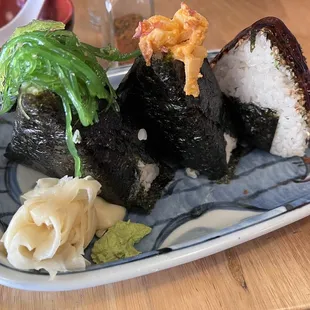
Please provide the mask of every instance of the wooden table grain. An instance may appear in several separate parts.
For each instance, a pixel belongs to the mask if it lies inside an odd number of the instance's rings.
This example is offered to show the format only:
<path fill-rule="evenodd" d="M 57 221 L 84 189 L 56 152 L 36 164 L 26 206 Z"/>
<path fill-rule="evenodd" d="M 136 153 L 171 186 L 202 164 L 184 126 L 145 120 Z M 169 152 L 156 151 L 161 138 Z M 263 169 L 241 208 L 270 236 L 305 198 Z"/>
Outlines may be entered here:
<path fill-rule="evenodd" d="M 70 292 L 50 293 L 40 293 L 15 290 L 0 286 L 0 309 L 131 309 L 254 309 L 310 309 L 310 220 L 307 218 L 270 234 L 231 249 L 206 258 L 161 272 L 114 284 L 88 289 Z M 206 44 L 209 49 L 220 48 L 242 29 L 261 17 L 272 15 L 282 18 L 302 45 L 306 57 L 310 58 L 310 0 L 190 0 L 186 3 L 207 17 L 210 23 L 210 29 Z M 75 10 L 75 31 L 82 40 L 94 44 L 100 44 L 101 35 L 94 33 L 88 21 L 87 0 L 74 0 Z M 180 0 L 155 0 L 156 13 L 171 15 L 179 8 Z"/>

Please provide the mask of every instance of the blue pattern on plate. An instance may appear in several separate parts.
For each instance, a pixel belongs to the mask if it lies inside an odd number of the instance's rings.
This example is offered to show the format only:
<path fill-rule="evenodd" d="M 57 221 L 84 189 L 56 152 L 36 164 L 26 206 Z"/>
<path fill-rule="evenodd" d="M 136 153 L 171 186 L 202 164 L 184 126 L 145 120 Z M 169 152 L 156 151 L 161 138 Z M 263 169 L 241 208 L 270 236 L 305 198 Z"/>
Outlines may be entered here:
<path fill-rule="evenodd" d="M 301 158 L 295 158 L 285 159 L 257 150 L 255 150 L 241 159 L 236 170 L 236 177 L 228 184 L 219 184 L 210 181 L 204 177 L 193 179 L 186 177 L 180 170 L 177 174 L 178 177 L 174 184 L 169 185 L 173 187 L 172 193 L 164 197 L 157 202 L 156 206 L 150 215 L 146 216 L 135 214 L 129 214 L 129 219 L 134 222 L 141 222 L 147 224 L 153 228 L 152 234 L 143 239 L 139 245 L 139 249 L 145 251 L 152 249 L 155 244 L 160 247 L 160 243 L 157 239 L 163 232 L 167 224 L 174 223 L 179 216 L 187 216 L 188 221 L 192 219 L 191 213 L 195 207 L 211 205 L 213 209 L 233 209 L 241 211 L 246 207 L 244 205 L 252 207 L 258 211 L 275 209 L 275 208 L 289 204 L 296 207 L 299 206 L 293 202 L 303 196 L 302 204 L 310 201 L 309 183 L 296 183 L 295 181 L 306 176 L 307 172 L 307 167 Z M 245 221 L 233 227 L 231 231 L 248 226 L 246 219 Z M 272 217 L 279 214 L 272 212 L 266 212 L 267 216 Z M 255 221 L 259 222 L 261 217 L 257 216 Z M 249 218 L 249 223 L 253 224 L 253 219 Z M 208 212 L 211 210 L 206 208 L 204 212 Z M 168 233 L 163 239 L 167 238 L 169 234 Z M 193 244 L 198 240 L 192 240 Z"/>
<path fill-rule="evenodd" d="M 259 150 L 255 150 L 242 158 L 237 166 L 233 180 L 228 184 L 217 184 L 202 176 L 196 179 L 188 178 L 183 171 L 177 171 L 174 179 L 167 187 L 163 196 L 149 215 L 145 216 L 129 212 L 128 217 L 131 221 L 144 223 L 152 227 L 152 233 L 141 241 L 137 248 L 144 253 L 134 257 L 102 265 L 90 265 L 87 270 L 95 270 L 142 259 L 169 251 L 187 247 L 237 231 L 290 211 L 310 202 L 309 183 L 301 182 L 308 174 L 309 166 L 300 158 L 280 158 Z M 10 141 L 14 117 L 14 113 L 10 113 L 0 118 L 0 230 L 5 230 L 12 216 L 19 206 L 19 199 L 21 192 L 21 181 L 17 164 L 7 162 L 4 156 L 6 146 Z M 116 87 L 123 76 L 125 71 L 112 77 L 112 84 Z M 219 220 L 226 220 L 217 226 L 207 221 L 211 215 Z M 234 219 L 228 221 L 223 214 L 237 214 Z M 95 238 L 92 243 L 85 251 L 85 256 L 90 260 L 90 250 Z M 200 219 L 199 225 L 193 227 L 189 224 Z M 37 271 L 24 271 L 37 273 Z M 309 149 L 306 156 L 310 155 Z M 210 53 L 211 58 L 215 55 Z"/>

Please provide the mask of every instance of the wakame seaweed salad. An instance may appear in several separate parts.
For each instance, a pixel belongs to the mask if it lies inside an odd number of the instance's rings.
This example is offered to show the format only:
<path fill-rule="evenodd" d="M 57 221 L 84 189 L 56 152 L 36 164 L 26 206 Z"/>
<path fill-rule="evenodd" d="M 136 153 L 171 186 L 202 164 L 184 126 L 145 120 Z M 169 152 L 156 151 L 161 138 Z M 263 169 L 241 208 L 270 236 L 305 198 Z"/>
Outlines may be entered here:
<path fill-rule="evenodd" d="M 38 93 L 45 90 L 49 90 L 61 97 L 66 118 L 66 139 L 68 148 L 75 161 L 75 176 L 82 176 L 80 160 L 74 143 L 71 123 L 73 114 L 77 114 L 80 122 L 84 126 L 93 125 L 98 119 L 98 99 L 105 99 L 109 107 L 117 108 L 114 91 L 108 80 L 105 71 L 98 63 L 96 57 L 100 57 L 104 59 L 118 61 L 133 58 L 137 53 L 122 55 L 116 50 L 109 47 L 100 49 L 80 42 L 73 32 L 63 30 L 65 26 L 62 22 L 44 21 L 35 21 L 28 25 L 17 29 L 2 48 L 0 54 L 0 75 L 1 115 L 11 110 L 15 104 L 20 93 L 34 92 Z"/>

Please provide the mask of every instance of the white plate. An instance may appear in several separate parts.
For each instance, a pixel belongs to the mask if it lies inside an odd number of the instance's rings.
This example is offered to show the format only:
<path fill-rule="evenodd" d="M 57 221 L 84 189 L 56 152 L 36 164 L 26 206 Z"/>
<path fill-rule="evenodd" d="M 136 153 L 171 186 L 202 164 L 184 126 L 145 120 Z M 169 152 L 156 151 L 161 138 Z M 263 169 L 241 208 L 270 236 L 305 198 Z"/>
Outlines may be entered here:
<path fill-rule="evenodd" d="M 32 275 L 0 266 L 0 284 L 14 288 L 36 291 L 64 291 L 80 289 L 92 287 L 129 279 L 156 272 L 190 262 L 216 253 L 245 242 L 263 235 L 290 224 L 303 218 L 310 215 L 310 204 L 289 213 L 270 220 L 220 238 L 187 248 L 138 261 L 122 265 L 99 270 L 73 274 L 66 274 L 57 276 L 55 280 L 49 282 L 49 277 L 45 275 Z"/>
<path fill-rule="evenodd" d="M 92 265 L 85 271 L 60 274 L 51 282 L 49 276 L 43 273 L 17 270 L 8 266 L 5 258 L 0 259 L 0 284 L 19 289 L 39 291 L 65 291 L 92 287 L 128 279 L 155 272 L 199 259 L 258 237 L 299 220 L 310 214 L 310 196 L 308 183 L 298 181 L 308 175 L 309 166 L 301 158 L 284 159 L 256 150 L 242 158 L 236 170 L 236 178 L 229 184 L 215 184 L 203 177 L 192 179 L 186 177 L 183 171 L 178 171 L 175 180 L 167 190 L 163 199 L 160 200 L 151 214 L 147 216 L 129 214 L 128 216 L 132 221 L 143 222 L 153 227 L 152 233 L 137 246 L 144 253 L 137 257 L 103 265 Z M 0 119 L 0 223 L 7 224 L 18 207 L 20 193 L 29 190 L 42 175 L 16 163 L 8 163 L 3 156 L 6 146 L 10 141 L 10 132 L 15 116 L 10 114 Z M 111 70 L 109 77 L 115 88 L 130 67 L 126 66 Z M 209 52 L 209 56 L 213 57 L 216 52 Z M 89 249 L 86 253 L 89 257 Z"/>

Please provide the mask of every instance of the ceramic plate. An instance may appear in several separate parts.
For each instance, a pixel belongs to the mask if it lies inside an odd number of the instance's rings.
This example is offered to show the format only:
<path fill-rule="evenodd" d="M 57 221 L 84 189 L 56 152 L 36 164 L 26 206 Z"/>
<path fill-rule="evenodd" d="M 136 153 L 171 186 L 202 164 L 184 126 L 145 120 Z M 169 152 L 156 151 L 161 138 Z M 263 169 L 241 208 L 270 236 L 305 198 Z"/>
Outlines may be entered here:
<path fill-rule="evenodd" d="M 308 180 L 309 160 L 306 156 L 310 155 L 309 149 L 305 157 L 281 158 L 256 149 L 240 159 L 232 181 L 228 184 L 219 184 L 201 176 L 195 179 L 188 177 L 183 170 L 177 171 L 174 179 L 166 188 L 161 199 L 157 203 L 152 213 L 146 216 L 129 213 L 126 217 L 134 222 L 140 222 L 152 227 L 152 233 L 142 240 L 137 247 L 143 253 L 135 257 L 101 265 L 90 265 L 85 271 L 71 272 L 59 274 L 52 282 L 44 271 L 22 271 L 14 269 L 3 256 L 0 262 L 0 284 L 20 289 L 44 291 L 59 291 L 86 288 L 127 279 L 147 274 L 175 266 L 207 256 L 260 236 L 310 215 L 310 194 Z M 37 179 L 43 176 L 35 171 L 12 162 L 8 162 L 3 155 L 10 140 L 14 119 L 14 112 L 0 118 L 0 226 L 3 232 L 20 204 L 20 195 L 33 187 Z M 109 71 L 110 82 L 116 87 L 130 67 L 126 66 Z M 91 244 L 86 250 L 85 256 L 89 259 Z M 209 52 L 209 57 L 213 58 L 216 52 Z"/>

